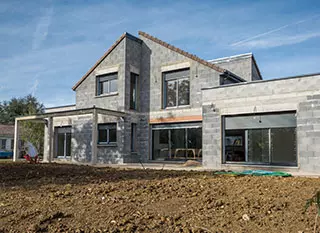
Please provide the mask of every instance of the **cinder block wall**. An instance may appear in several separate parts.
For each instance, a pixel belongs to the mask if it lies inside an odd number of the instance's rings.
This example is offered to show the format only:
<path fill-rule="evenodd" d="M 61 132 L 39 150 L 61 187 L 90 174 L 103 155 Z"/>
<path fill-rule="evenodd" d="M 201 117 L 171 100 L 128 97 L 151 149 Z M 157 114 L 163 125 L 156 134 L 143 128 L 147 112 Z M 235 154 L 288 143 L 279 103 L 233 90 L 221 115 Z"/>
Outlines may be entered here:
<path fill-rule="evenodd" d="M 103 108 L 120 111 L 124 111 L 125 109 L 125 61 L 125 40 L 122 40 L 112 51 L 97 67 L 76 89 L 76 109 L 87 108 L 91 107 L 94 105 L 97 107 Z M 105 69 L 118 67 L 118 94 L 111 96 L 96 96 L 96 73 Z"/>
<path fill-rule="evenodd" d="M 201 115 L 201 107 L 202 103 L 201 94 L 201 89 L 210 86 L 219 86 L 220 73 L 213 69 L 203 65 L 178 53 L 151 40 L 142 36 L 139 37 L 143 40 L 142 55 L 142 61 L 141 65 L 143 74 L 146 75 L 145 88 L 150 89 L 143 96 L 149 99 L 149 105 L 142 110 L 150 110 L 150 119 L 156 119 L 172 117 L 196 115 Z M 190 106 L 174 109 L 162 109 L 162 67 L 171 66 L 178 65 L 182 63 L 190 63 Z"/>
<path fill-rule="evenodd" d="M 318 125 L 320 122 L 320 112 L 318 110 L 320 103 L 319 94 L 320 96 L 320 75 L 308 76 L 274 80 L 259 81 L 246 84 L 236 84 L 224 87 L 212 88 L 204 89 L 202 98 L 203 102 L 203 149 L 203 161 L 205 167 L 216 169 L 226 168 L 227 166 L 221 163 L 222 159 L 221 145 L 222 129 L 221 123 L 222 115 L 229 115 L 251 113 L 289 111 L 293 110 L 297 112 L 297 140 L 298 162 L 299 170 L 305 172 L 319 172 L 320 156 L 320 147 L 316 144 L 319 141 L 320 133 Z M 216 133 L 219 135 L 212 136 Z M 219 124 L 215 123 L 219 120 Z"/>

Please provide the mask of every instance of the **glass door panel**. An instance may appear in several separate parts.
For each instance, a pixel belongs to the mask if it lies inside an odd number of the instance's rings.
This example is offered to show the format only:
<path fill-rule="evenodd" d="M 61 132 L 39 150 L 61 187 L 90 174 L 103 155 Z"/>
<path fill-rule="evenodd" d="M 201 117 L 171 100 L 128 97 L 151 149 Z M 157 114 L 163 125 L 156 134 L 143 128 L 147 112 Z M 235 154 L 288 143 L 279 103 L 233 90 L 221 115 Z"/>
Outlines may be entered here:
<path fill-rule="evenodd" d="M 164 160 L 170 158 L 171 154 L 170 155 L 169 140 L 169 130 L 165 129 L 160 129 L 162 130 L 153 130 L 152 132 L 153 144 L 153 159 L 156 160 Z"/>
<path fill-rule="evenodd" d="M 248 130 L 248 146 L 247 150 L 248 156 L 248 162 L 251 163 L 257 163 L 255 164 L 264 163 L 269 163 L 269 130 L 267 129 L 254 129 L 252 130 Z"/>
<path fill-rule="evenodd" d="M 192 156 L 192 158 L 198 158 L 202 157 L 202 129 L 200 128 L 191 128 L 187 129 L 187 139 L 188 157 Z"/>
<path fill-rule="evenodd" d="M 55 153 L 54 157 L 57 158 L 66 158 L 71 156 L 71 136 L 72 138 L 71 131 L 71 127 L 57 127 L 55 128 L 55 132 L 56 138 L 55 136 L 56 141 L 55 143 L 56 147 L 55 149 Z"/>
<path fill-rule="evenodd" d="M 296 132 L 295 128 L 273 128 L 275 129 L 271 129 L 271 161 L 273 164 L 282 165 L 295 165 L 297 164 L 296 149 Z"/>
<path fill-rule="evenodd" d="M 64 155 L 64 143 L 65 139 L 64 138 L 64 134 L 60 133 L 58 133 L 57 136 L 57 150 L 56 157 L 63 157 Z"/>
<path fill-rule="evenodd" d="M 171 134 L 171 149 L 173 153 L 174 151 L 174 157 L 177 158 L 181 157 L 185 158 L 187 150 L 186 149 L 186 140 L 185 129 L 172 129 L 170 130 Z"/>

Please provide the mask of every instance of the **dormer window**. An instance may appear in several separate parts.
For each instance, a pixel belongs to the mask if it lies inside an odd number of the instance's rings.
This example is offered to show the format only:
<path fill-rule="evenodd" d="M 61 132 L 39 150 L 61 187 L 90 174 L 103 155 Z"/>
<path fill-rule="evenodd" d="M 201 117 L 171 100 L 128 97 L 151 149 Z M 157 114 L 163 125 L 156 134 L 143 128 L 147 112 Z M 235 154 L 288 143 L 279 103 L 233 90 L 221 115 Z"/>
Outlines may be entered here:
<path fill-rule="evenodd" d="M 117 93 L 118 89 L 118 84 L 117 86 L 118 78 L 118 73 L 111 73 L 109 74 L 105 74 L 97 76 L 97 96 L 107 94 Z"/>
<path fill-rule="evenodd" d="M 175 107 L 189 105 L 190 101 L 190 85 L 189 81 L 190 75 L 190 69 L 188 68 L 189 69 L 177 70 L 171 71 L 163 73 L 163 107 L 166 108 L 171 107 Z"/>

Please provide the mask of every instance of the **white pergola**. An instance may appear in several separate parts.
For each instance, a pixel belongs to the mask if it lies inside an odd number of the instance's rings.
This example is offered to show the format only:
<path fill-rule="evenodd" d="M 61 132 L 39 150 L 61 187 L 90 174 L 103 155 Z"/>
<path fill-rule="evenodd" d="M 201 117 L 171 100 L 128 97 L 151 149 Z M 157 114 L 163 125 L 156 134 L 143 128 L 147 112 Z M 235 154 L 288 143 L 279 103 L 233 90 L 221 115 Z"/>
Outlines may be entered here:
<path fill-rule="evenodd" d="M 53 155 L 53 139 L 54 135 L 53 128 L 53 117 L 63 117 L 92 114 L 93 123 L 92 132 L 92 162 L 94 165 L 97 161 L 97 126 L 96 128 L 98 118 L 98 114 L 100 114 L 119 117 L 123 118 L 126 114 L 125 112 L 117 111 L 107 109 L 99 108 L 94 106 L 90 108 L 87 108 L 61 111 L 45 113 L 36 115 L 19 117 L 15 118 L 14 146 L 13 161 L 18 161 L 19 151 L 18 141 L 19 139 L 19 122 L 24 121 L 30 121 L 42 123 L 46 123 L 47 132 L 48 136 L 45 137 L 48 141 L 44 144 L 48 146 L 48 148 L 44 148 L 44 161 L 51 162 Z"/>

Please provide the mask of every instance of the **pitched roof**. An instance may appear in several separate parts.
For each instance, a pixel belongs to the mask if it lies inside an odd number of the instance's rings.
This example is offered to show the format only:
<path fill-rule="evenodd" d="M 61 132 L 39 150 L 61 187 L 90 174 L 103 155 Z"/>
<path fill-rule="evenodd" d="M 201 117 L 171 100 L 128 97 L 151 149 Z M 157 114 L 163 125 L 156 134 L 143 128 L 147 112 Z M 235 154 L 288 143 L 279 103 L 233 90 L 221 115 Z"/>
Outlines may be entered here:
<path fill-rule="evenodd" d="M 14 125 L 10 125 L 0 124 L 0 136 L 13 136 L 14 134 Z"/>
<path fill-rule="evenodd" d="M 96 63 L 89 69 L 86 73 L 72 88 L 74 90 L 88 77 L 101 62 L 110 54 L 125 37 L 127 37 L 134 40 L 139 41 L 140 41 L 140 39 L 126 32 L 125 33 L 121 35 L 117 41 L 110 47 Z"/>
<path fill-rule="evenodd" d="M 202 59 L 195 55 L 193 55 L 183 50 L 169 44 L 161 40 L 146 33 L 141 31 L 139 31 L 139 35 L 140 35 L 169 49 L 178 53 L 195 61 L 200 63 L 201 64 L 211 68 L 219 72 L 223 73 L 227 71 L 226 69 L 223 69 L 214 64 L 211 63 L 203 59 Z"/>
<path fill-rule="evenodd" d="M 193 55 L 183 50 L 169 44 L 163 41 L 144 32 L 140 31 L 139 30 L 139 35 L 140 35 L 161 45 L 176 52 L 201 64 L 213 69 L 217 71 L 217 72 L 224 73 L 226 72 L 231 73 L 231 72 L 225 69 L 223 69 L 218 66 L 198 57 L 199 56 Z M 140 39 L 126 32 L 126 33 L 122 34 L 119 38 L 103 55 L 86 73 L 72 88 L 74 91 L 94 70 L 117 46 L 125 37 L 138 41 L 142 41 Z"/>

